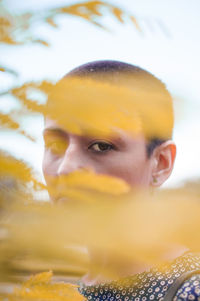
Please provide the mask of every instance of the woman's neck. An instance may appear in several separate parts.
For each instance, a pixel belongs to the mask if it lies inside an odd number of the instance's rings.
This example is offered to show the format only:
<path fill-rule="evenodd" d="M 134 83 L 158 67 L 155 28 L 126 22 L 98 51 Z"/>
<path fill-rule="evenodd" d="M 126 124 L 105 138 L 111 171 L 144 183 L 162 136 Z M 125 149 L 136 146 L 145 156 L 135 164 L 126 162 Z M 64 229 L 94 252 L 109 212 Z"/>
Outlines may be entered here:
<path fill-rule="evenodd" d="M 87 274 L 82 278 L 82 282 L 86 285 L 96 285 L 102 283 L 107 283 L 118 279 L 124 277 L 147 271 L 151 268 L 149 267 L 151 266 L 140 263 L 133 262 L 133 260 L 126 260 L 128 259 L 123 260 L 115 255 L 115 256 L 110 257 L 101 255 L 101 258 L 99 255 L 98 258 L 92 255 L 91 265 L 89 270 Z"/>
<path fill-rule="evenodd" d="M 129 276 L 133 276 L 139 273 L 148 272 L 152 266 L 152 265 L 145 264 L 141 262 L 133 262 L 132 258 L 129 260 L 120 258 L 115 255 L 110 257 L 106 255 L 101 253 L 98 257 L 97 254 L 91 256 L 91 265 L 88 272 L 82 279 L 83 283 L 88 286 L 93 285 L 97 285 L 101 283 L 107 283 L 125 277 Z M 171 261 L 184 254 L 188 249 L 184 247 L 180 246 L 174 246 L 167 252 L 161 256 L 161 262 Z"/>

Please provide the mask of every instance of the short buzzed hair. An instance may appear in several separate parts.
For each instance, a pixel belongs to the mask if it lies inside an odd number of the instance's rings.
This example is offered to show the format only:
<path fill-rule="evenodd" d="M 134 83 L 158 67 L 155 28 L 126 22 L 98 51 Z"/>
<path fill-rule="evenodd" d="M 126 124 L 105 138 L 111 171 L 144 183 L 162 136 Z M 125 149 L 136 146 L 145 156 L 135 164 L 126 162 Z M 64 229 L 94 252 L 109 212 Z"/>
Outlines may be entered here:
<path fill-rule="evenodd" d="M 137 66 L 119 61 L 107 60 L 100 60 L 87 63 L 77 67 L 69 72 L 63 77 L 66 78 L 75 77 L 88 78 L 99 81 L 106 82 L 116 85 L 121 85 L 128 86 L 134 89 L 140 90 L 148 94 L 157 91 L 161 95 L 168 99 L 170 108 L 170 114 L 169 119 L 172 119 L 171 128 L 169 131 L 171 134 L 166 139 L 162 139 L 158 137 L 152 137 L 148 140 L 147 145 L 147 156 L 150 157 L 156 147 L 160 145 L 167 140 L 171 138 L 172 134 L 173 126 L 173 117 L 172 98 L 166 87 L 164 83 L 152 74 L 144 69 Z"/>

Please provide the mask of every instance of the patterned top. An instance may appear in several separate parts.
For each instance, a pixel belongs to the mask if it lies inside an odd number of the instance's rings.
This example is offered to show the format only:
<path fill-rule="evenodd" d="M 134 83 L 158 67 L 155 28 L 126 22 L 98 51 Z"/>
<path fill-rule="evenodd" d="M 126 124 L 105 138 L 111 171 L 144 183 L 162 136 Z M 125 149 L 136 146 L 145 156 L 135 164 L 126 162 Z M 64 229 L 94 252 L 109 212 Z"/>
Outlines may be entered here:
<path fill-rule="evenodd" d="M 175 294 L 171 300 L 176 301 L 185 301 L 189 300 L 200 301 L 200 254 L 186 253 L 185 254 L 162 267 L 153 268 L 147 272 L 140 273 L 130 277 L 126 277 L 119 280 L 108 283 L 90 286 L 81 285 L 79 289 L 80 293 L 85 296 L 87 300 L 94 301 L 149 301 L 151 300 L 164 301 L 169 288 L 174 284 L 176 280 L 187 272 L 197 271 L 197 273 L 191 276 L 180 284 L 180 287 L 178 287 Z"/>
<path fill-rule="evenodd" d="M 190 300 L 199 301 L 200 299 L 200 274 L 193 276 L 189 279 L 184 282 L 178 290 L 174 298 L 173 297 L 173 301 L 185 301 Z"/>

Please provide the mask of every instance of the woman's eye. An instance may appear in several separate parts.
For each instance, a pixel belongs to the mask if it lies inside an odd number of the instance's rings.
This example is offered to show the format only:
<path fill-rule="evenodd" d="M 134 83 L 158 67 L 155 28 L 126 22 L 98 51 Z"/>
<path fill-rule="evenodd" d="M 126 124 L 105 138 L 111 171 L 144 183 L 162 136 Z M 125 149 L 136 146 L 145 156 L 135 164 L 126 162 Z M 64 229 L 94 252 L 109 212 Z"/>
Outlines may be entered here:
<path fill-rule="evenodd" d="M 114 149 L 113 145 L 105 142 L 95 142 L 97 143 L 93 143 L 90 147 L 89 145 L 89 149 L 90 149 L 96 152 L 105 152 L 109 150 Z"/>

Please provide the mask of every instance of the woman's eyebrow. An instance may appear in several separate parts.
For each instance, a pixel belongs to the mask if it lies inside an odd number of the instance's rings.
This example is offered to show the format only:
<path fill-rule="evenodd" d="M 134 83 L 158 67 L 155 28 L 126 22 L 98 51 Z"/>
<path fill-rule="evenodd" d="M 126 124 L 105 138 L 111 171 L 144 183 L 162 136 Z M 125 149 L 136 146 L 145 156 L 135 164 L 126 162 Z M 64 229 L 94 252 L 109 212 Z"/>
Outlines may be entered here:
<path fill-rule="evenodd" d="M 115 135 L 111 136 L 107 136 L 109 137 L 102 136 L 101 138 L 101 136 L 97 138 L 94 136 L 86 136 L 86 139 L 90 140 L 89 139 L 100 141 L 102 140 L 102 141 L 106 140 L 104 141 L 109 141 L 115 144 L 120 144 L 118 145 L 124 146 L 125 144 L 125 142 L 123 138 L 122 138 L 118 135 Z"/>
<path fill-rule="evenodd" d="M 67 133 L 63 130 L 59 128 L 54 127 L 50 127 L 43 130 L 43 135 L 48 134 L 56 135 L 66 137 L 67 135 Z"/>
<path fill-rule="evenodd" d="M 115 138 L 114 136 L 112 140 L 115 144 L 116 143 L 122 146 L 125 146 L 125 142 L 124 139 L 119 136 L 115 136 Z"/>

